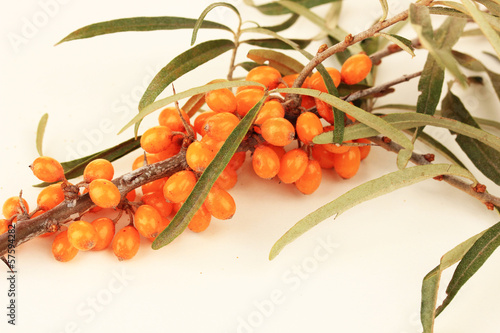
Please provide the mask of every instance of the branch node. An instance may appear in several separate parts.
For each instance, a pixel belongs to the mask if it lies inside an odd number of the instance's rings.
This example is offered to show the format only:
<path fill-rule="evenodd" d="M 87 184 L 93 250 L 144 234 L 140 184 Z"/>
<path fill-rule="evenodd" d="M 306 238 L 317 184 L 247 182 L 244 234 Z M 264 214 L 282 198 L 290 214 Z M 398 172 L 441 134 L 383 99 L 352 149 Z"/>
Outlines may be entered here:
<path fill-rule="evenodd" d="M 485 193 L 486 191 L 486 185 L 478 183 L 477 185 L 473 187 L 474 192 L 479 193 Z"/>

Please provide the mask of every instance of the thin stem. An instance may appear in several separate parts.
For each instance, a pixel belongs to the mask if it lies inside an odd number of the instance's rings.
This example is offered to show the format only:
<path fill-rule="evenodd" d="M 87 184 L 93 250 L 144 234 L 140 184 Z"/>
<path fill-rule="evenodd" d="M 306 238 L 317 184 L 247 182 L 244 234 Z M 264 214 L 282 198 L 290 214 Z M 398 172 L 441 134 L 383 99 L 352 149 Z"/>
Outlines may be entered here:
<path fill-rule="evenodd" d="M 233 50 L 230 62 L 227 78 L 228 82 L 233 80 L 233 74 L 236 68 L 235 64 L 237 52 L 240 44 L 241 30 L 242 22 L 240 17 L 240 20 L 237 31 L 234 36 L 234 42 L 235 46 Z"/>

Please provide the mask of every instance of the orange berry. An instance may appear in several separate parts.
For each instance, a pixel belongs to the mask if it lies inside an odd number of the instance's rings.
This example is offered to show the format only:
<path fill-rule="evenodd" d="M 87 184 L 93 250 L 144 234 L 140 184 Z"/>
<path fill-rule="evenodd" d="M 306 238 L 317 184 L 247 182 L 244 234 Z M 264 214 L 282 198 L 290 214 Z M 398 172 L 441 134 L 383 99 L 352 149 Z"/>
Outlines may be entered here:
<path fill-rule="evenodd" d="M 91 199 L 93 203 L 99 207 L 104 208 L 114 208 L 120 203 L 121 199 L 121 195 L 117 187 L 111 181 L 103 179 L 96 179 L 90 183 L 89 188 L 89 194 Z"/>
<path fill-rule="evenodd" d="M 328 92 L 327 88 L 322 76 L 321 76 L 320 72 L 315 72 L 315 73 L 311 75 L 309 82 L 309 88 L 321 91 L 322 92 Z M 335 68 L 327 67 L 326 69 L 328 73 L 332 79 L 335 86 L 336 87 L 338 87 L 341 81 L 341 76 L 340 72 L 336 69 Z"/>
<path fill-rule="evenodd" d="M 221 173 L 217 179 L 215 183 L 222 188 L 226 190 L 228 190 L 232 188 L 236 185 L 238 177 L 237 172 L 229 165 L 225 167 L 225 168 Z"/>
<path fill-rule="evenodd" d="M 166 149 L 154 155 L 157 160 L 160 161 L 166 160 L 168 158 L 172 157 L 176 155 L 180 152 L 182 146 L 183 138 L 181 135 L 174 135 L 170 144 Z"/>
<path fill-rule="evenodd" d="M 68 239 L 68 235 L 67 229 L 57 235 L 54 240 L 52 246 L 52 252 L 55 259 L 61 262 L 67 262 L 71 260 L 78 254 L 79 250 L 70 243 Z"/>
<path fill-rule="evenodd" d="M 234 170 L 238 170 L 244 163 L 246 158 L 246 152 L 236 152 L 230 160 L 227 166 L 233 168 Z"/>
<path fill-rule="evenodd" d="M 304 194 L 311 194 L 317 190 L 321 182 L 322 176 L 322 172 L 321 167 L 319 162 L 315 160 L 309 160 L 307 167 L 305 171 L 301 177 L 295 182 L 295 185 L 298 190 Z"/>
<path fill-rule="evenodd" d="M 206 123 L 204 128 L 207 135 L 219 141 L 225 141 L 230 134 L 239 123 L 238 117 L 231 113 L 218 113 L 208 119 Z"/>
<path fill-rule="evenodd" d="M 141 201 L 145 204 L 150 206 L 156 209 L 161 216 L 165 218 L 169 216 L 171 213 L 173 208 L 173 204 L 171 202 L 167 202 L 162 193 L 160 192 L 149 192 L 151 193 L 147 193 L 142 196 Z"/>
<path fill-rule="evenodd" d="M 284 108 L 283 107 L 279 101 L 275 100 L 271 100 L 264 103 L 256 118 L 253 124 L 260 125 L 266 120 L 272 118 L 283 118 L 285 114 Z"/>
<path fill-rule="evenodd" d="M 237 112 L 242 118 L 246 115 L 250 109 L 254 107 L 262 98 L 264 95 L 264 91 L 260 89 L 256 88 L 249 88 L 236 93 L 237 108 Z"/>
<path fill-rule="evenodd" d="M 188 225 L 188 227 L 191 231 L 196 232 L 201 232 L 207 229 L 211 221 L 211 215 L 207 208 L 206 208 L 204 204 L 203 204 L 194 215 Z"/>
<path fill-rule="evenodd" d="M 318 114 L 324 119 L 331 124 L 335 123 L 334 122 L 334 115 L 333 111 L 332 106 L 325 102 L 319 99 L 315 98 L 315 103 Z"/>
<path fill-rule="evenodd" d="M 95 245 L 92 250 L 99 251 L 108 248 L 112 241 L 115 234 L 115 223 L 111 219 L 104 217 L 93 220 L 91 223 L 94 228 L 95 228 L 96 232 L 96 241 Z"/>
<path fill-rule="evenodd" d="M 360 82 L 365 79 L 370 72 L 372 67 L 372 62 L 369 56 L 363 53 L 350 56 L 344 63 L 341 68 L 341 77 L 343 82 L 349 85 L 356 84 Z"/>
<path fill-rule="evenodd" d="M 85 167 L 83 176 L 85 181 L 89 183 L 96 179 L 103 179 L 112 180 L 114 174 L 114 170 L 113 166 L 109 160 L 103 159 L 97 159 L 92 161 Z"/>
<path fill-rule="evenodd" d="M 132 190 L 128 193 L 126 195 L 126 199 L 131 202 L 133 202 L 134 201 L 136 197 L 136 193 L 135 189 L 133 190 Z"/>
<path fill-rule="evenodd" d="M 280 169 L 278 175 L 281 181 L 288 184 L 296 182 L 304 173 L 307 167 L 309 159 L 306 152 L 301 149 L 297 148 L 289 151 L 281 158 L 280 163 Z"/>
<path fill-rule="evenodd" d="M 151 182 L 145 184 L 141 186 L 142 193 L 145 194 L 153 192 L 161 192 L 168 178 L 169 177 L 164 177 Z"/>
<path fill-rule="evenodd" d="M 365 159 L 368 155 L 371 149 L 371 141 L 365 138 L 360 138 L 353 141 L 358 143 L 365 144 L 366 145 L 362 145 L 358 146 L 358 147 L 360 151 L 360 160 L 361 160 Z"/>
<path fill-rule="evenodd" d="M 213 154 L 217 154 L 224 143 L 224 141 L 214 139 L 214 138 L 208 135 L 206 135 L 199 141 L 201 142 L 207 146 Z"/>
<path fill-rule="evenodd" d="M 280 160 L 286 152 L 284 148 L 285 147 L 270 145 L 272 144 L 265 143 L 265 145 L 271 148 L 277 155 L 279 159 Z"/>
<path fill-rule="evenodd" d="M 161 219 L 160 223 L 158 226 L 158 231 L 156 236 L 154 237 L 149 237 L 148 240 L 150 240 L 152 243 L 160 233 L 163 232 L 170 223 L 170 221 L 169 219 L 162 216 Z"/>
<path fill-rule="evenodd" d="M 64 171 L 62 165 L 56 160 L 50 157 L 46 156 L 41 156 L 36 159 L 30 166 L 35 176 L 39 179 L 46 182 L 51 182 L 49 183 L 60 181 L 64 179 Z"/>
<path fill-rule="evenodd" d="M 267 120 L 262 124 L 261 129 L 262 135 L 265 140 L 269 143 L 276 146 L 285 146 L 291 143 L 295 136 L 295 129 L 293 125 L 287 119 L 283 118 L 272 118 Z"/>
<path fill-rule="evenodd" d="M 197 180 L 195 174 L 191 171 L 187 170 L 183 170 L 178 172 L 174 174 L 168 179 L 163 188 L 163 194 L 166 199 L 173 203 L 184 202 L 187 198 L 196 184 Z"/>
<path fill-rule="evenodd" d="M 147 163 L 145 163 L 144 155 L 141 155 L 137 157 L 134 161 L 132 166 L 132 170 L 135 170 L 146 165 L 154 164 L 155 163 L 159 161 L 155 154 L 146 154 L 146 159 Z"/>
<path fill-rule="evenodd" d="M 321 134 L 323 131 L 323 126 L 320 120 L 314 113 L 310 112 L 304 112 L 297 118 L 296 127 L 297 134 L 299 138 L 303 143 L 311 145 L 312 141 L 315 136 Z"/>
<path fill-rule="evenodd" d="M 359 169 L 360 163 L 360 152 L 359 147 L 355 146 L 350 148 L 347 152 L 340 154 L 335 154 L 333 161 L 334 163 L 334 168 L 338 175 L 345 179 L 349 179 L 355 175 Z"/>
<path fill-rule="evenodd" d="M 205 136 L 206 132 L 204 128 L 207 121 L 210 117 L 216 114 L 216 112 L 209 111 L 211 112 L 204 112 L 197 116 L 194 121 L 194 128 L 196 132 L 202 136 Z"/>
<path fill-rule="evenodd" d="M 235 212 L 236 208 L 235 202 L 232 196 L 225 190 L 216 185 L 214 185 L 207 196 L 204 203 L 205 206 L 212 216 L 220 220 L 224 220 L 232 218 Z"/>
<path fill-rule="evenodd" d="M 140 140 L 141 147 L 147 152 L 150 153 L 155 154 L 167 149 L 171 142 L 172 138 L 172 132 L 170 128 L 165 126 L 154 126 L 145 131 Z"/>
<path fill-rule="evenodd" d="M 123 228 L 117 232 L 113 239 L 112 244 L 113 251 L 120 261 L 127 260 L 133 258 L 137 253 L 140 247 L 140 237 L 139 233 L 135 227 L 130 225 Z"/>
<path fill-rule="evenodd" d="M 19 197 L 15 196 L 16 197 L 11 197 L 7 199 L 4 203 L 2 211 L 3 214 L 6 219 L 9 219 L 15 215 L 22 213 L 22 210 Z M 25 199 L 22 199 L 27 212 L 29 211 L 29 207 L 28 204 Z"/>
<path fill-rule="evenodd" d="M 138 232 L 143 236 L 147 238 L 153 238 L 157 236 L 158 232 L 158 226 L 161 222 L 161 216 L 159 212 L 153 207 L 148 205 L 139 206 L 134 215 L 134 225 Z"/>
<path fill-rule="evenodd" d="M 276 88 L 281 81 L 281 73 L 273 67 L 267 66 L 258 66 L 249 71 L 246 77 L 246 81 L 253 81 L 258 82 L 266 86 L 269 90 Z M 251 86 L 255 88 L 262 89 L 261 87 L 255 86 Z"/>
<path fill-rule="evenodd" d="M 9 228 L 10 224 L 8 220 L 4 219 L 0 219 L 0 235 L 7 232 Z"/>
<path fill-rule="evenodd" d="M 313 145 L 312 150 L 312 155 L 314 159 L 318 161 L 322 169 L 330 169 L 334 167 L 333 161 L 334 153 L 332 153 L 325 149 L 324 145 L 318 144 L 317 145 Z"/>
<path fill-rule="evenodd" d="M 220 89 L 207 92 L 205 95 L 205 99 L 206 103 L 210 109 L 216 112 L 224 112 L 235 113 L 237 105 L 235 96 L 230 89 L 224 88 L 225 89 Z"/>
<path fill-rule="evenodd" d="M 159 125 L 168 127 L 172 131 L 181 132 L 185 132 L 186 130 L 176 107 L 168 107 L 162 110 L 158 118 Z M 191 123 L 190 122 L 189 116 L 181 109 L 182 118 L 183 117 L 187 124 Z"/>
<path fill-rule="evenodd" d="M 84 221 L 73 221 L 69 226 L 67 232 L 67 236 L 69 241 L 73 246 L 79 250 L 84 251 L 90 250 L 96 245 L 97 241 L 97 231 L 91 223 Z"/>
<path fill-rule="evenodd" d="M 46 211 L 52 209 L 60 203 L 64 201 L 65 196 L 60 184 L 53 184 L 43 189 L 39 194 L 37 198 L 37 204 L 39 208 Z"/>
<path fill-rule="evenodd" d="M 266 179 L 270 179 L 277 175 L 280 168 L 280 160 L 278 156 L 274 150 L 268 146 L 263 144 L 256 146 L 256 147 L 252 157 L 252 164 L 254 172 L 260 177 Z"/>
<path fill-rule="evenodd" d="M 203 172 L 213 159 L 215 157 L 215 153 L 211 150 L 209 146 L 204 143 L 199 141 L 195 141 L 190 144 L 186 152 L 186 161 L 190 168 L 197 172 Z"/>

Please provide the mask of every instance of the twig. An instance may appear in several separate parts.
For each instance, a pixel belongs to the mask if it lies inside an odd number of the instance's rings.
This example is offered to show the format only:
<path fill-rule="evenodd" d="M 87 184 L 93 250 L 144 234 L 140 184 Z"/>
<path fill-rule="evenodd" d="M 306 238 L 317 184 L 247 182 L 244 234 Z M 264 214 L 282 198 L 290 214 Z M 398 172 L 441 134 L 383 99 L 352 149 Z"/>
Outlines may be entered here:
<path fill-rule="evenodd" d="M 494 206 L 500 207 L 500 198 L 486 192 L 484 185 L 474 187 L 460 178 L 450 175 L 442 175 L 439 179 L 464 192 L 477 199 L 487 206 L 489 210 Z M 397 153 L 404 148 L 393 141 L 386 141 L 381 136 L 368 138 L 374 143 L 389 151 Z M 428 157 L 424 154 L 424 155 L 413 152 L 410 161 L 417 165 L 426 165 L 431 164 Z M 481 191 L 477 189 L 481 187 Z"/>
<path fill-rule="evenodd" d="M 412 74 L 408 74 L 381 85 L 357 91 L 351 94 L 344 97 L 344 101 L 351 102 L 360 98 L 381 92 L 382 92 L 393 86 L 410 80 L 421 75 L 423 71 L 419 71 Z"/>

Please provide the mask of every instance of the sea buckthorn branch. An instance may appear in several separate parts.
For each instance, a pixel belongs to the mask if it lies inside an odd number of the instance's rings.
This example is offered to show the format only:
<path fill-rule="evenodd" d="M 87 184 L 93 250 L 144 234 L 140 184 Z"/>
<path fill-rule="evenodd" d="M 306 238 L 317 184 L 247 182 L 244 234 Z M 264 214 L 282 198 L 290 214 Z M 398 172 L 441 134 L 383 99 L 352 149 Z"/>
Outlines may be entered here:
<path fill-rule="evenodd" d="M 370 58 L 374 64 L 380 64 L 381 60 L 385 57 L 402 51 L 403 49 L 397 45 L 395 44 L 391 44 L 386 47 L 386 48 L 376 52 L 370 55 Z M 421 44 L 419 38 L 414 38 L 411 42 L 412 47 L 417 49 L 421 47 Z"/>
<path fill-rule="evenodd" d="M 292 87 L 296 88 L 300 88 L 313 69 L 325 60 L 335 54 L 343 51 L 352 45 L 374 36 L 374 35 L 382 30 L 408 18 L 409 14 L 409 10 L 406 10 L 388 19 L 377 23 L 368 29 L 355 35 L 347 35 L 344 40 L 339 42 L 336 44 L 317 53 L 303 69 L 295 81 Z M 290 94 L 286 96 L 288 100 L 293 100 L 293 104 L 297 107 L 300 103 L 300 95 Z M 416 3 L 423 6 L 429 6 L 434 0 L 422 0 Z"/>
<path fill-rule="evenodd" d="M 29 220 L 20 218 L 15 227 L 16 233 L 14 244 L 16 247 L 34 238 L 52 230 L 56 226 L 71 221 L 72 216 L 84 213 L 95 205 L 91 200 L 88 193 L 81 196 L 70 204 L 66 200 L 52 209 L 41 215 Z M 120 177 L 115 178 L 113 182 L 118 188 L 123 199 L 131 191 L 145 184 L 164 177 L 168 177 L 178 171 L 186 169 L 187 167 L 184 149 L 180 153 L 166 160 L 142 167 Z M 8 233 L 0 234 L 0 257 L 6 254 L 9 246 Z"/>
<path fill-rule="evenodd" d="M 486 191 L 486 186 L 479 184 L 475 186 L 471 186 L 471 184 L 455 176 L 448 175 L 444 175 L 436 179 L 441 180 L 462 191 L 485 204 L 489 210 L 493 210 L 495 206 L 500 208 L 500 198 L 491 194 Z M 373 143 L 389 151 L 397 153 L 404 148 L 396 143 L 379 136 L 369 138 Z M 420 154 L 413 152 L 410 161 L 417 165 L 425 165 L 432 164 L 433 156 L 428 154 Z"/>

